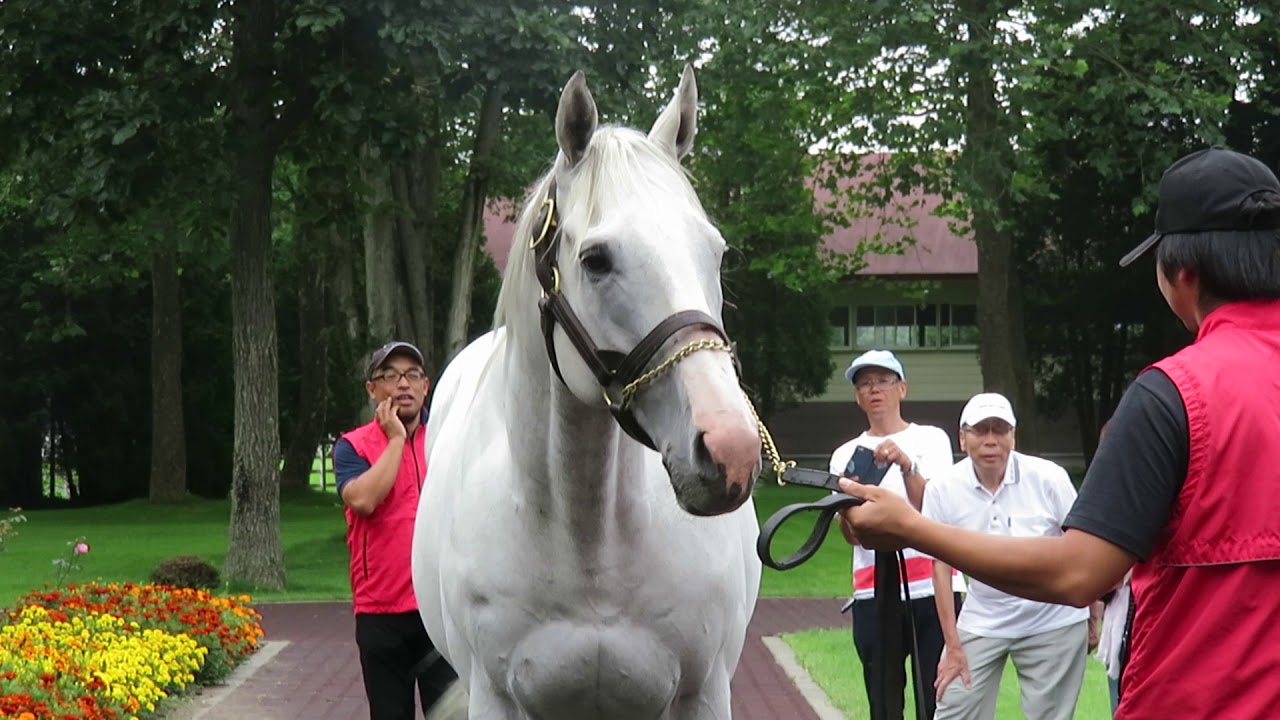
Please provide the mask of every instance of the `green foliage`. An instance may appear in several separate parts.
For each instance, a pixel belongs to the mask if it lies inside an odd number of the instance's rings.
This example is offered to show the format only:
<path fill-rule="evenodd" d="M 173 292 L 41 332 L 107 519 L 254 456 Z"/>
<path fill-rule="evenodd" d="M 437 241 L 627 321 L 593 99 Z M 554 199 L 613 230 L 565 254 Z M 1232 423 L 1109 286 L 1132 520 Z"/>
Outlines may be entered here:
<path fill-rule="evenodd" d="M 809 152 L 816 119 L 822 115 L 822 82 L 792 73 L 807 60 L 806 49 L 769 26 L 766 6 L 735 3 L 723 6 L 722 14 L 708 13 L 703 31 L 712 57 L 698 74 L 699 93 L 707 108 L 700 116 L 698 142 L 691 166 L 702 202 L 730 245 L 722 272 L 726 298 L 726 327 L 736 342 L 744 373 L 744 381 L 762 415 L 822 391 L 832 371 L 828 345 L 827 317 L 831 306 L 830 290 L 842 272 L 822 252 L 822 242 L 833 213 L 814 206 L 813 180 L 821 158 Z"/>
<path fill-rule="evenodd" d="M 208 562 L 195 555 L 182 555 L 168 558 L 159 563 L 152 571 L 149 577 L 150 582 L 159 585 L 164 585 L 179 588 L 192 588 L 212 591 L 220 585 L 220 576 L 218 570 Z"/>
<path fill-rule="evenodd" d="M 1128 382 L 1144 365 L 1189 341 L 1143 269 L 1119 268 L 1116 260 L 1150 232 L 1159 176 L 1174 159 L 1198 147 L 1221 142 L 1243 66 L 1250 62 L 1236 19 L 1237 2 L 1204 3 L 1194 14 L 1174 11 L 1159 3 L 1139 2 L 1099 20 L 1088 31 L 1066 31 L 1074 16 L 1066 6 L 1063 16 L 1045 15 L 1042 21 L 1064 60 L 1043 70 L 1021 92 L 1022 103 L 1035 109 L 1037 120 L 1020 138 L 1020 193 L 1010 217 L 1018 236 L 1018 261 L 1023 276 L 1038 278 L 1027 286 L 1028 323 L 1026 330 L 1044 409 L 1055 416 L 1074 408 L 1087 456 L 1091 455 L 1101 423 L 1111 414 Z"/>
<path fill-rule="evenodd" d="M 491 196 L 519 198 L 556 151 L 550 125 L 562 83 L 576 68 L 587 71 L 605 122 L 648 120 L 666 102 L 683 63 L 696 62 L 703 107 L 691 169 L 708 210 L 732 247 L 725 262 L 726 320 L 744 361 L 747 383 L 765 414 L 820 391 L 830 374 L 826 321 L 830 286 L 862 267 L 861 253 L 835 258 L 820 248 L 826 232 L 917 187 L 943 194 L 942 212 L 963 231 L 976 208 L 997 207 L 1000 228 L 1014 236 L 1030 319 L 1025 329 L 1046 409 L 1059 413 L 1084 403 L 1105 416 L 1126 376 L 1156 353 L 1186 340 L 1151 289 L 1115 269 L 1113 259 L 1148 229 L 1156 178 L 1171 159 L 1195 144 L 1222 140 L 1277 162 L 1278 48 L 1272 8 L 1255 3 L 1208 0 L 1189 6 L 1138 0 L 1120 7 L 1087 2 L 1004 4 L 994 29 L 972 24 L 977 0 L 870 0 L 851 13 L 845 4 L 788 0 L 467 3 L 451 0 L 373 5 L 329 0 L 279 5 L 269 92 L 280 123 L 272 232 L 282 398 L 323 393 L 325 432 L 353 425 L 360 402 L 352 368 L 365 348 L 361 238 L 370 202 L 369 169 L 421 170 L 433 156 L 439 176 L 413 177 L 414 207 L 395 208 L 401 218 L 421 213 L 436 337 L 441 337 L 480 98 L 495 85 L 507 100 L 502 135 L 484 172 Z M 178 246 L 182 289 L 184 402 L 190 489 L 220 497 L 230 485 L 233 410 L 228 231 L 236 145 L 228 133 L 234 75 L 230 4 L 199 0 L 164 3 L 10 0 L 1 14 L 0 136 L 0 329 L 16 341 L 0 349 L 0 372 L 12 379 L 0 392 L 0 499 L 33 507 L 40 500 L 46 438 L 56 440 L 58 473 L 77 478 L 75 502 L 106 502 L 145 494 L 150 427 L 149 409 L 150 257 L 158 239 Z M 967 78 L 988 58 L 998 73 L 1000 108 L 983 141 L 996 150 L 961 166 L 956 156 L 973 138 L 965 120 Z M 326 354 L 324 388 L 304 387 L 300 290 L 318 274 L 329 280 L 318 342 Z M 480 259 L 471 314 L 472 335 L 487 327 L 499 278 L 487 258 Z M 893 159 L 849 184 L 867 150 L 891 150 Z M 976 181 L 1005 173 L 1008 194 L 973 193 Z M 845 205 L 813 207 L 814 184 L 834 193 Z M 867 238 L 861 251 L 897 252 L 879 238 Z M 282 431 L 302 421 L 286 401 Z M 351 284 L 339 292 L 339 270 L 350 270 Z"/>

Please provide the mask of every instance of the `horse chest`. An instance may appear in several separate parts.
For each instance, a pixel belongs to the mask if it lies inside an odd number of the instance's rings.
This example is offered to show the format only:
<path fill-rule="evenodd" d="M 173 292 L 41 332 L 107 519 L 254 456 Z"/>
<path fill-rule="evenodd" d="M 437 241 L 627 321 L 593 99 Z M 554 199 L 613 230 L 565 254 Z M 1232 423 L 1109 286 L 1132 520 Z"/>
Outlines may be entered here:
<path fill-rule="evenodd" d="M 736 596 L 726 578 L 697 565 L 698 553 L 668 553 L 661 573 L 646 558 L 655 557 L 642 538 L 631 545 L 631 552 L 609 557 L 575 557 L 546 538 L 511 549 L 503 559 L 491 558 L 483 572 L 466 574 L 455 589 L 457 601 L 468 606 L 466 626 L 474 633 L 471 644 L 495 687 L 503 688 L 534 717 L 658 717 L 677 695 L 704 679 L 719 650 L 733 612 L 724 612 L 723 600 Z M 688 562 L 688 582 L 674 586 L 656 577 Z"/>

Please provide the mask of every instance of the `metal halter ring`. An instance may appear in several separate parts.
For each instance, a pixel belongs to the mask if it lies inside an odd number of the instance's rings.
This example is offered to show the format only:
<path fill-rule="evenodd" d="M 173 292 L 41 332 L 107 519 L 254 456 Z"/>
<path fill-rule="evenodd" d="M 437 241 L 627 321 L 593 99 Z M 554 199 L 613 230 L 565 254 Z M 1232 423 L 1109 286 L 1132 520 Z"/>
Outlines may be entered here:
<path fill-rule="evenodd" d="M 558 294 L 560 291 L 560 275 L 557 268 L 553 267 L 551 270 L 553 277 L 553 283 L 552 294 Z M 545 299 L 548 294 L 545 290 L 540 291 L 541 297 Z"/>
<path fill-rule="evenodd" d="M 542 205 L 545 211 L 545 218 L 540 233 L 530 242 L 529 249 L 535 249 L 546 239 L 548 232 L 554 221 L 555 213 L 555 199 L 550 195 L 543 201 Z"/>
<path fill-rule="evenodd" d="M 621 410 L 625 408 L 627 398 L 624 396 L 622 403 L 616 404 L 612 400 L 606 387 L 602 387 L 602 394 L 607 407 L 611 410 Z"/>

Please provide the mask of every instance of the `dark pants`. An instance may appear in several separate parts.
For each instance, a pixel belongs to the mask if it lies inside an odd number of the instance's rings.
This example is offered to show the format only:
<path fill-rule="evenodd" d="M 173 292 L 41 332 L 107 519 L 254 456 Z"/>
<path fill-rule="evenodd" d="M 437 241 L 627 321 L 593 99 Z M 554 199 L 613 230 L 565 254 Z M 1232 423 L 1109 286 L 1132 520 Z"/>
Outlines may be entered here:
<path fill-rule="evenodd" d="M 945 644 L 938 618 L 934 596 L 911 599 L 910 611 L 915 623 L 916 633 L 915 647 L 919 649 L 920 676 L 913 678 L 916 686 L 922 688 L 925 701 L 925 717 L 933 718 L 936 706 L 935 683 L 938 665 Z M 856 600 L 852 607 L 852 623 L 854 644 L 863 667 L 863 675 L 872 717 L 877 717 L 876 688 L 878 684 L 878 673 L 882 670 L 874 599 Z M 901 630 L 908 657 L 914 652 L 909 618 L 904 615 Z M 961 596 L 957 592 L 954 599 L 957 615 L 961 606 Z M 897 692 L 902 693 L 906 687 L 898 687 Z"/>
<path fill-rule="evenodd" d="M 457 675 L 443 657 L 437 657 L 428 667 L 422 668 L 422 661 L 434 649 L 417 611 L 402 613 L 356 615 L 356 635 L 371 720 L 412 720 L 414 716 L 414 686 L 416 682 L 424 712 L 432 706 L 448 688 Z"/>

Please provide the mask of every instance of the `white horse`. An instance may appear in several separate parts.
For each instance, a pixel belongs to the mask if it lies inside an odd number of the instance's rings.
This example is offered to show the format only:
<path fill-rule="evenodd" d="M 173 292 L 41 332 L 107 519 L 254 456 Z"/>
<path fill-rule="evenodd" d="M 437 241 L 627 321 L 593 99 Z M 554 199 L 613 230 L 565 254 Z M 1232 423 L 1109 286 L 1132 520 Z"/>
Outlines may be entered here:
<path fill-rule="evenodd" d="M 722 329 L 719 266 L 726 243 L 706 215 L 679 161 L 691 148 L 696 126 L 697 93 L 691 68 L 686 68 L 675 97 L 648 132 L 598 125 L 595 104 L 580 71 L 564 87 L 554 125 L 560 150 L 550 172 L 538 181 L 518 223 L 492 331 L 467 347 L 440 375 L 428 425 L 428 475 L 417 517 L 413 553 L 413 579 L 424 622 L 435 645 L 457 671 L 469 695 L 471 719 L 722 719 L 731 717 L 730 687 L 759 591 L 760 565 L 753 548 L 759 531 L 750 494 L 760 468 L 760 440 L 753 412 L 743 394 Z"/>

